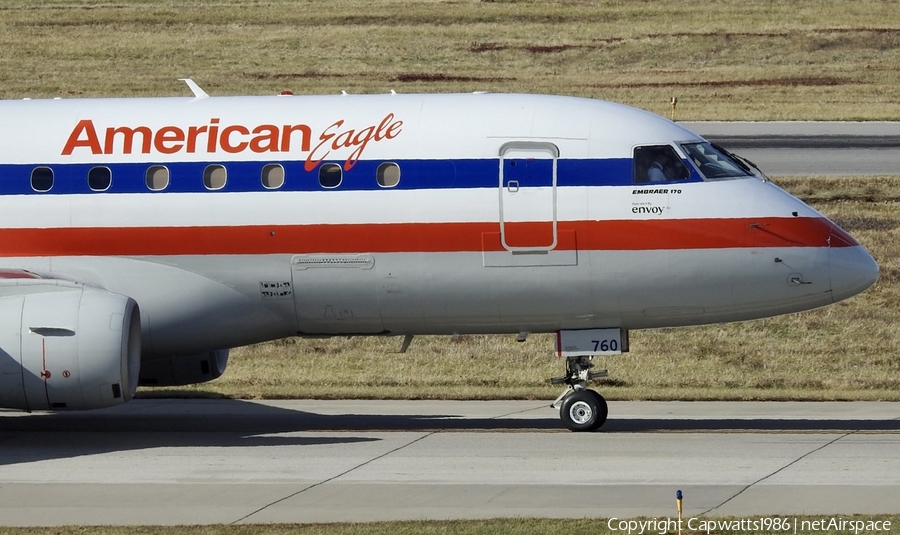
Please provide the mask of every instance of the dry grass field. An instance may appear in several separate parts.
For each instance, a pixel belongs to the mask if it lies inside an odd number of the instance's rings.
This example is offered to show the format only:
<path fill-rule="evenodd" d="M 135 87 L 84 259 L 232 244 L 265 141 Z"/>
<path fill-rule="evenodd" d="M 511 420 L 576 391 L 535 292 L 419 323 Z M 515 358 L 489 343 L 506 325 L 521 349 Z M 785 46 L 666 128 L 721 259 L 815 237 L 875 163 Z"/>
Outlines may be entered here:
<path fill-rule="evenodd" d="M 476 91 L 558 93 L 614 100 L 667 115 L 671 96 L 679 97 L 678 118 L 685 120 L 845 120 L 900 119 L 900 91 L 897 84 L 900 61 L 900 5 L 895 1 L 873 0 L 781 0 L 648 1 L 440 0 L 365 1 L 237 0 L 4 0 L 0 6 L 0 98 L 153 95 L 188 95 L 178 78 L 191 76 L 211 94 L 271 94 L 288 88 L 296 93 Z"/>
<path fill-rule="evenodd" d="M 516 518 L 508 519 L 434 521 L 416 521 L 290 525 L 286 524 L 248 525 L 179 526 L 175 528 L 154 526 L 137 526 L 55 527 L 51 531 L 46 528 L 0 528 L 0 535 L 42 535 L 50 532 L 56 535 L 164 535 L 172 533 L 183 535 L 393 535 L 494 535 L 500 533 L 513 533 L 519 535 L 620 535 L 624 530 L 612 529 L 607 519 L 597 518 L 571 519 L 542 519 Z M 797 518 L 799 528 L 794 535 L 838 535 L 849 531 L 803 529 L 803 521 L 819 521 L 821 517 L 802 516 Z M 841 515 L 841 519 L 864 521 L 878 520 L 890 522 L 894 528 L 900 523 L 900 517 L 893 515 L 864 516 L 860 515 Z M 714 530 L 715 535 L 750 535 L 751 531 Z M 719 520 L 741 520 L 733 517 Z M 612 528 L 617 528 L 617 524 L 613 523 Z"/>
<path fill-rule="evenodd" d="M 568 94 L 614 100 L 668 115 L 670 97 L 677 96 L 679 120 L 900 120 L 900 2 L 878 0 L 838 1 L 716 0 L 699 3 L 677 1 L 405 0 L 401 1 L 199 0 L 6 0 L 0 4 L 0 94 L 1 98 L 188 95 L 188 90 L 177 78 L 191 76 L 211 94 L 271 94 L 288 88 L 296 93 L 494 91 Z M 838 221 L 866 244 L 882 265 L 882 278 L 872 290 L 845 303 L 809 313 L 740 324 L 632 333 L 632 353 L 602 361 L 613 377 L 604 391 L 612 399 L 900 399 L 898 216 L 898 177 L 856 179 L 786 179 L 779 182 Z M 400 338 L 369 338 L 280 341 L 234 350 L 227 375 L 213 383 L 176 391 L 175 395 L 222 395 L 248 397 L 553 398 L 558 392 L 545 381 L 562 370 L 548 336 L 534 336 L 521 345 L 509 337 L 466 337 L 416 339 L 407 354 L 398 354 Z M 171 391 L 144 391 L 143 395 L 172 395 Z"/>

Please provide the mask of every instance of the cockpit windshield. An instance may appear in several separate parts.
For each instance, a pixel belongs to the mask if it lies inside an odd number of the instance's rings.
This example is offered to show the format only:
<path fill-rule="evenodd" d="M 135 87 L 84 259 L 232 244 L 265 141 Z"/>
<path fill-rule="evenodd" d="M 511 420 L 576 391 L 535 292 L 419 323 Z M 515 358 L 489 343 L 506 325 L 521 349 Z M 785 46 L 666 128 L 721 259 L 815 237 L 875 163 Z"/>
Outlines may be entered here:
<path fill-rule="evenodd" d="M 733 178 L 753 176 L 752 172 L 748 167 L 708 142 L 700 143 L 687 143 L 680 145 L 687 156 L 694 164 L 704 177 L 711 179 Z"/>

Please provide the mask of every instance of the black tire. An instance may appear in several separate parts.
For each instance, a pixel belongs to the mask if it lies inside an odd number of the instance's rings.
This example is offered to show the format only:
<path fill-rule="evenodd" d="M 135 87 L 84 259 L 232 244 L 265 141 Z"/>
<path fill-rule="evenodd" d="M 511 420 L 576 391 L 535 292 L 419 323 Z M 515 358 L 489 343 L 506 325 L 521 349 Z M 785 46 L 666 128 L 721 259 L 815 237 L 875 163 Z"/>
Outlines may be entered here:
<path fill-rule="evenodd" d="M 597 430 L 605 423 L 608 413 L 608 407 L 606 401 L 600 394 L 592 390 L 577 390 L 563 400 L 560 410 L 560 417 L 565 427 L 572 431 L 580 432 Z"/>

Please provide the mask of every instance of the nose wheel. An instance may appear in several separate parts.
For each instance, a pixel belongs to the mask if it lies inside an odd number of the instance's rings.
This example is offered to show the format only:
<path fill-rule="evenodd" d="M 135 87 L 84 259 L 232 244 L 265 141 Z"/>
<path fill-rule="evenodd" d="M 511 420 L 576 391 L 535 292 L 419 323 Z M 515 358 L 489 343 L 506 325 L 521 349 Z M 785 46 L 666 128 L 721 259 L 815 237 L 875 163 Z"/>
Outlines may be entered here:
<path fill-rule="evenodd" d="M 608 413 L 608 407 L 604 398 L 597 392 L 586 387 L 587 382 L 593 379 L 609 376 L 606 371 L 590 372 L 594 365 L 590 356 L 567 357 L 566 377 L 550 379 L 553 384 L 566 384 L 567 388 L 554 402 L 551 406 L 555 408 L 559 406 L 561 420 L 565 427 L 572 431 L 594 431 L 598 429 L 605 423 Z"/>
<path fill-rule="evenodd" d="M 605 423 L 608 413 L 608 407 L 604 398 L 594 390 L 586 389 L 579 389 L 572 392 L 564 398 L 560 407 L 560 417 L 565 427 L 572 431 L 594 431 L 598 429 Z"/>

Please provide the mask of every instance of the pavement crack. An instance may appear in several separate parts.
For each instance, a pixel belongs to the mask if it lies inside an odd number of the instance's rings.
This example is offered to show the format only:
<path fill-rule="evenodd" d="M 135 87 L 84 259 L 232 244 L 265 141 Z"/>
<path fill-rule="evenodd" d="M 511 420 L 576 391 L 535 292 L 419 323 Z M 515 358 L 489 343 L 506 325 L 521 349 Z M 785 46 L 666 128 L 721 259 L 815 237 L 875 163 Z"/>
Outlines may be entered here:
<path fill-rule="evenodd" d="M 539 406 L 533 407 L 530 408 L 499 415 L 488 418 L 493 420 L 510 417 L 511 416 L 527 413 L 547 408 L 547 405 L 543 405 Z"/>
<path fill-rule="evenodd" d="M 295 492 L 271 502 L 229 523 L 229 525 L 235 525 L 271 507 L 301 494 L 305 492 L 333 481 L 359 469 L 419 442 L 433 435 L 438 433 L 438 431 L 432 431 L 405 444 L 399 446 L 384 453 L 365 461 L 329 478 L 307 486 Z"/>
<path fill-rule="evenodd" d="M 739 491 L 728 498 L 719 504 L 700 513 L 698 516 L 705 515 L 723 506 L 736 498 L 749 489 L 762 482 L 774 476 L 813 454 L 818 452 L 847 437 L 859 433 L 859 430 L 843 434 L 820 446 L 811 450 L 797 458 L 774 471 L 766 475 L 747 485 Z"/>

